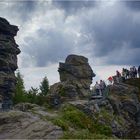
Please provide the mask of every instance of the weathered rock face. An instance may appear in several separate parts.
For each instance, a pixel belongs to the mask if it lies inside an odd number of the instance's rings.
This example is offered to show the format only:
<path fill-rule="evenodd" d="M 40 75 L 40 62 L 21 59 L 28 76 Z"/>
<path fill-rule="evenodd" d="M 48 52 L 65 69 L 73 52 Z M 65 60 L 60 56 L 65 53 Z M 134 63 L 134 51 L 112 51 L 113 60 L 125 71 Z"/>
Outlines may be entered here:
<path fill-rule="evenodd" d="M 36 105 L 27 103 L 28 104 L 18 104 L 15 108 L 17 109 L 7 112 L 0 112 L 0 139 L 58 139 L 63 136 L 63 132 L 61 128 L 53 124 L 45 118 L 50 117 L 52 118 L 53 116 L 54 115 L 47 112 L 45 112 L 43 106 L 42 108 Z M 23 111 L 18 111 L 21 110 Z"/>
<path fill-rule="evenodd" d="M 59 69 L 58 69 L 60 76 L 60 80 L 61 82 L 55 84 L 50 87 L 50 94 L 55 96 L 55 97 L 59 95 L 59 96 L 63 97 L 62 101 L 64 98 L 71 99 L 75 99 L 79 98 L 88 97 L 90 90 L 90 84 L 92 83 L 92 79 L 95 75 L 92 70 L 88 62 L 88 59 L 82 56 L 74 55 L 70 55 L 66 58 L 65 63 L 59 63 Z"/>
<path fill-rule="evenodd" d="M 95 120 L 102 124 L 110 127 L 113 135 L 119 138 L 140 138 L 140 133 L 139 135 L 140 129 L 140 103 L 138 99 L 139 90 L 136 87 L 121 83 L 119 84 L 115 84 L 107 87 L 106 92 L 108 93 L 106 97 L 106 98 L 95 99 L 93 100 L 88 101 L 84 100 L 79 100 L 68 102 L 71 104 L 75 106 L 82 111 Z"/>
<path fill-rule="evenodd" d="M 0 17 L 0 95 L 2 95 L 4 103 L 5 102 L 10 101 L 11 97 L 12 99 L 12 94 L 14 93 L 16 80 L 15 79 L 15 75 L 14 73 L 17 68 L 17 54 L 21 53 L 20 52 L 19 48 L 14 39 L 14 36 L 16 36 L 18 29 L 18 27 L 13 25 L 10 25 L 8 21 L 5 19 Z"/>
<path fill-rule="evenodd" d="M 60 81 L 63 82 L 67 81 L 71 81 L 75 83 L 79 83 L 82 87 L 82 88 L 87 89 L 89 89 L 92 82 L 92 78 L 95 76 L 89 64 L 88 63 L 88 59 L 82 56 L 73 55 L 69 55 L 66 59 L 65 63 L 59 63 L 59 71 L 58 69 L 60 76 Z M 81 88 L 79 85 L 79 89 Z"/>

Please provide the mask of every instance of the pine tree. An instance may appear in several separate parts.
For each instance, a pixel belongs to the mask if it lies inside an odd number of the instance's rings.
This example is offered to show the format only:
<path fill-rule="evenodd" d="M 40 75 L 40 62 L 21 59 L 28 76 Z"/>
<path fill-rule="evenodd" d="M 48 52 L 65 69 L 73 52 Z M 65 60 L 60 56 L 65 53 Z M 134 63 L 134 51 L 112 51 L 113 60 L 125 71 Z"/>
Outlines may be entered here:
<path fill-rule="evenodd" d="M 32 103 L 37 104 L 38 100 L 38 90 L 40 89 L 31 87 L 31 89 L 29 90 L 27 95 L 30 103 Z"/>
<path fill-rule="evenodd" d="M 27 102 L 28 99 L 27 98 L 25 92 L 26 94 L 25 90 L 23 78 L 19 71 L 16 73 L 16 85 L 15 94 L 13 98 L 14 103 L 16 104 L 22 102 Z"/>
<path fill-rule="evenodd" d="M 48 94 L 49 90 L 49 82 L 47 78 L 48 77 L 44 77 L 41 83 L 40 87 L 41 93 L 40 92 L 41 95 L 46 96 Z"/>

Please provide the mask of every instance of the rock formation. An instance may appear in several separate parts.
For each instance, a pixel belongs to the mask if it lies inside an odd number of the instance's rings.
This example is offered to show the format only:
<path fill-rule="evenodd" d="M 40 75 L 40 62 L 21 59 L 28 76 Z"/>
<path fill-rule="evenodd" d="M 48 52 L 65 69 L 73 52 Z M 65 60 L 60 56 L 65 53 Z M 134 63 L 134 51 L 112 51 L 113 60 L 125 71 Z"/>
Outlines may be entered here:
<path fill-rule="evenodd" d="M 82 89 L 89 90 L 90 86 L 92 82 L 92 78 L 95 76 L 89 64 L 88 63 L 88 59 L 82 56 L 73 55 L 69 55 L 66 59 L 65 63 L 59 63 L 59 71 L 58 69 L 60 76 L 60 81 L 63 82 L 70 81 L 76 84 L 77 84 L 77 88 Z"/>
<path fill-rule="evenodd" d="M 83 56 L 74 55 L 70 55 L 66 58 L 65 63 L 59 63 L 59 67 L 58 71 L 60 75 L 60 82 L 55 84 L 50 87 L 50 95 L 55 95 L 53 96 L 57 97 L 57 101 L 59 100 L 58 98 L 64 98 L 71 99 L 84 98 L 89 96 L 90 90 L 90 86 L 92 82 L 92 79 L 95 75 L 92 70 L 88 62 L 88 60 L 87 58 Z"/>
<path fill-rule="evenodd" d="M 75 106 L 79 109 L 81 110 L 89 116 L 93 118 L 93 120 L 97 120 L 98 122 L 102 124 L 110 127 L 113 135 L 119 138 L 140 138 L 139 129 L 140 131 L 140 101 L 138 100 L 138 96 L 139 92 L 137 88 L 126 84 L 121 83 L 119 84 L 115 84 L 107 87 L 106 92 L 108 93 L 107 98 L 104 98 L 92 100 L 86 102 L 80 101 L 72 101 L 71 104 Z"/>
<path fill-rule="evenodd" d="M 2 18 L 0 18 L 0 94 L 5 105 L 11 102 L 11 99 L 15 89 L 15 84 L 16 82 L 15 75 L 14 73 L 17 68 L 17 54 L 21 53 L 20 52 L 19 48 L 14 39 L 14 36 L 16 36 L 18 29 L 18 27 L 13 25 L 10 25 L 8 21 L 6 19 Z"/>
<path fill-rule="evenodd" d="M 53 139 L 59 139 L 63 134 L 63 132 L 61 128 L 53 124 L 45 118 L 50 117 L 52 118 L 53 116 L 54 115 L 44 111 L 45 109 L 45 108 L 37 106 L 37 105 L 27 103 L 25 104 L 19 104 L 15 106 L 16 110 L 14 110 L 7 112 L 0 112 L 0 139 L 48 139 L 46 140 Z"/>

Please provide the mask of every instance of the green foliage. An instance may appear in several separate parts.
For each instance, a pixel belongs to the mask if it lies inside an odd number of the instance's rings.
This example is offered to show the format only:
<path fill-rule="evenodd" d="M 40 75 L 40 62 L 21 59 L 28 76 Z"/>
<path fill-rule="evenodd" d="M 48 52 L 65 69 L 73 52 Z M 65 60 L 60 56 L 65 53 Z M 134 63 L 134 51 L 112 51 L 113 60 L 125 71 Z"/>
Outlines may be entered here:
<path fill-rule="evenodd" d="M 65 96 L 65 89 L 62 87 L 61 86 L 59 93 L 60 96 Z"/>
<path fill-rule="evenodd" d="M 64 132 L 64 134 L 62 138 L 63 139 L 108 139 L 110 138 L 106 136 L 101 134 L 90 133 L 89 130 L 85 129 L 82 130 L 70 131 L 68 131 Z"/>
<path fill-rule="evenodd" d="M 69 105 L 63 108 L 63 116 L 62 114 L 63 119 L 68 120 L 72 126 L 72 127 L 76 128 L 85 129 L 91 129 L 89 130 L 93 129 L 93 124 L 91 119 L 86 115 L 82 112 L 76 108 L 72 106 L 69 106 Z"/>
<path fill-rule="evenodd" d="M 54 124 L 60 126 L 64 131 L 64 136 L 61 138 L 65 139 L 69 139 L 67 138 L 74 139 L 85 139 L 102 138 L 110 138 L 111 136 L 111 132 L 112 132 L 110 127 L 108 126 L 103 125 L 95 121 L 89 117 L 81 111 L 75 107 L 71 105 L 66 105 L 60 109 L 59 112 L 59 116 L 57 116 L 57 118 L 51 120 Z"/>
<path fill-rule="evenodd" d="M 111 128 L 110 127 L 106 125 L 100 124 L 97 122 L 94 124 L 95 130 L 96 133 L 108 136 L 111 136 L 112 132 Z"/>
<path fill-rule="evenodd" d="M 100 112 L 100 116 L 106 120 L 106 122 L 111 122 L 113 118 L 114 117 L 112 113 L 108 112 L 105 108 L 102 108 Z"/>
<path fill-rule="evenodd" d="M 67 122 L 65 121 L 61 118 L 57 118 L 51 121 L 56 125 L 60 127 L 65 131 L 68 130 L 69 127 Z"/>
<path fill-rule="evenodd" d="M 39 89 L 31 87 L 32 88 L 28 91 L 25 91 L 24 83 L 22 75 L 21 76 L 20 72 L 17 72 L 16 77 L 17 81 L 16 85 L 15 96 L 13 98 L 14 105 L 15 104 L 23 102 L 27 102 L 35 104 L 42 105 L 46 104 L 47 98 L 47 97 L 43 95 L 47 94 L 44 92 L 48 90 L 47 89 L 44 85 L 48 85 L 46 83 L 46 78 L 44 78 L 44 81 L 42 85 L 42 90 L 44 93 L 39 94 Z M 44 91 L 43 89 L 44 86 Z M 48 84 L 48 81 L 47 82 Z"/>
<path fill-rule="evenodd" d="M 48 94 L 49 90 L 49 83 L 47 77 L 44 77 L 42 82 L 41 83 L 40 87 L 41 93 L 40 94 L 44 96 L 46 96 Z"/>
<path fill-rule="evenodd" d="M 37 104 L 38 100 L 38 94 L 37 96 L 38 92 L 38 89 L 36 88 L 31 87 L 31 88 L 26 95 L 28 97 L 28 101 L 31 103 Z"/>
<path fill-rule="evenodd" d="M 26 95 L 24 84 L 23 78 L 19 71 L 18 71 L 16 75 L 16 81 L 17 79 L 15 94 L 13 98 L 14 105 L 15 104 L 22 102 L 28 102 L 28 99 Z"/>

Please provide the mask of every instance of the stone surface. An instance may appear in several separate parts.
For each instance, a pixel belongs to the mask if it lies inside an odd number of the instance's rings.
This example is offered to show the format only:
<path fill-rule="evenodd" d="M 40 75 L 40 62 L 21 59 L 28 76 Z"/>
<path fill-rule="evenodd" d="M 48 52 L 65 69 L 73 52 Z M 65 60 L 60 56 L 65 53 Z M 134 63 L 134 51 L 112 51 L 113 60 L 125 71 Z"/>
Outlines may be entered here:
<path fill-rule="evenodd" d="M 92 82 L 92 78 L 95 76 L 88 62 L 88 59 L 87 58 L 83 56 L 73 55 L 69 55 L 66 59 L 65 63 L 59 63 L 59 71 L 58 69 L 60 76 L 60 80 L 61 82 L 70 81 L 78 85 L 77 86 L 77 87 L 86 89 L 89 89 Z M 78 84 L 79 82 L 79 86 Z"/>
<path fill-rule="evenodd" d="M 17 56 L 20 52 L 19 48 L 14 39 L 14 36 L 16 36 L 18 29 L 18 27 L 13 25 L 10 25 L 8 21 L 5 19 L 0 17 L 0 95 L 2 95 L 4 103 L 7 104 L 8 104 L 10 100 L 11 103 L 11 99 L 15 89 L 15 84 L 16 82 L 15 75 L 14 73 L 17 68 Z"/>
<path fill-rule="evenodd" d="M 53 114 L 51 114 L 44 110 L 44 108 L 39 106 L 27 103 L 27 104 L 25 103 L 16 105 L 15 110 L 7 112 L 1 112 L 0 115 L 0 139 L 60 139 L 58 138 L 62 137 L 63 133 L 62 129 L 60 127 L 56 126 L 50 122 L 46 119 L 44 118 L 48 117 L 46 116 L 53 117 Z M 19 111 L 19 109 L 25 111 Z"/>
<path fill-rule="evenodd" d="M 76 100 L 80 98 L 84 98 L 89 96 L 90 90 L 90 86 L 92 82 L 92 79 L 95 75 L 92 70 L 88 62 L 88 60 L 87 58 L 83 56 L 74 55 L 70 55 L 66 58 L 65 63 L 59 63 L 59 69 L 58 69 L 60 76 L 60 82 L 55 84 L 50 87 L 50 95 L 54 96 L 53 97 L 53 99 L 54 101 L 56 96 L 63 99 L 62 100 L 62 101 L 66 99 L 71 100 Z"/>
<path fill-rule="evenodd" d="M 140 138 L 139 132 L 140 128 L 140 103 L 138 99 L 139 90 L 136 87 L 121 83 L 122 84 L 115 84 L 107 87 L 108 89 L 107 97 L 99 99 L 94 99 L 87 101 L 83 100 L 79 100 L 68 102 L 68 103 L 73 105 L 95 120 L 104 125 L 110 126 L 112 130 L 112 134 L 117 137 L 120 138 Z"/>

